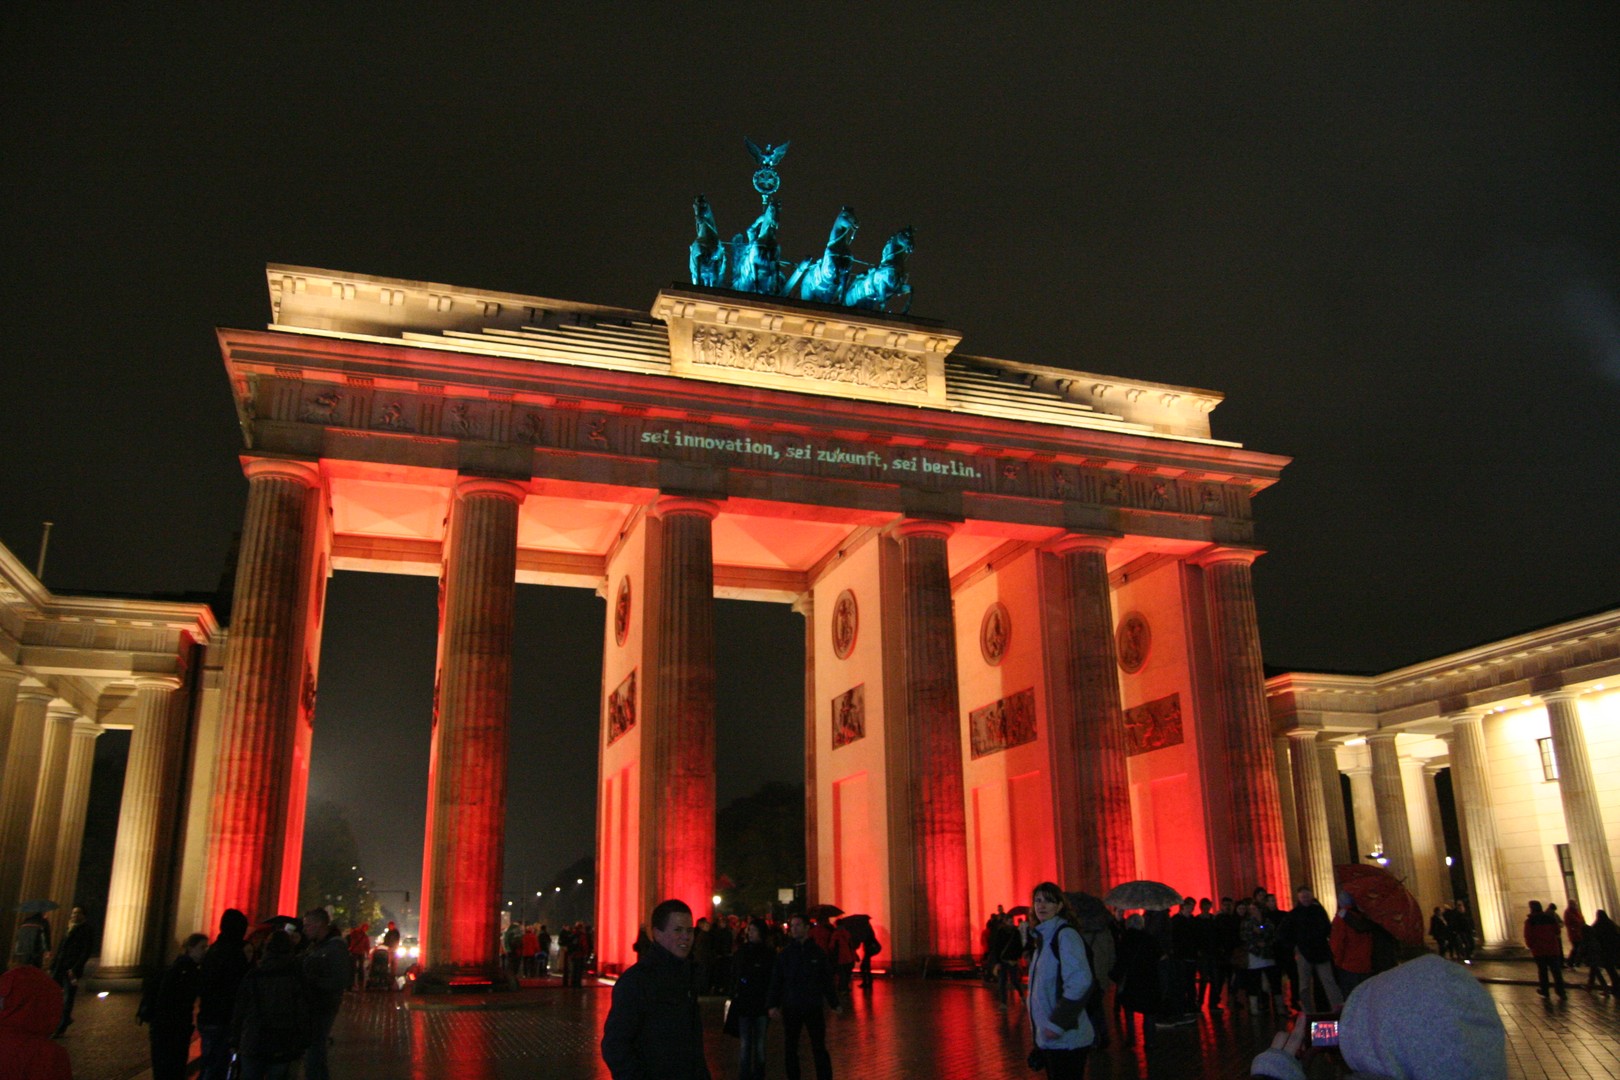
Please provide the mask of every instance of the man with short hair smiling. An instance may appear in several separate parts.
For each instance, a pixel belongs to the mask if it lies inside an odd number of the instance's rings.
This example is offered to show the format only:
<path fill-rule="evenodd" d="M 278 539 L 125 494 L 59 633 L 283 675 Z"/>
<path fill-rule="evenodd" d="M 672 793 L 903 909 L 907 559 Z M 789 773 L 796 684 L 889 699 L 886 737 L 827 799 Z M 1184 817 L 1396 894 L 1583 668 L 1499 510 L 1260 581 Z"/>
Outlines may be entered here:
<path fill-rule="evenodd" d="M 701 1021 L 689 956 L 693 945 L 694 933 L 691 908 L 681 900 L 669 899 L 656 906 L 650 918 L 651 940 L 642 945 L 638 960 L 620 978 L 612 991 L 612 1004 L 604 1028 L 600 1052 L 615 1080 L 713 1080 L 704 1056 Z"/>

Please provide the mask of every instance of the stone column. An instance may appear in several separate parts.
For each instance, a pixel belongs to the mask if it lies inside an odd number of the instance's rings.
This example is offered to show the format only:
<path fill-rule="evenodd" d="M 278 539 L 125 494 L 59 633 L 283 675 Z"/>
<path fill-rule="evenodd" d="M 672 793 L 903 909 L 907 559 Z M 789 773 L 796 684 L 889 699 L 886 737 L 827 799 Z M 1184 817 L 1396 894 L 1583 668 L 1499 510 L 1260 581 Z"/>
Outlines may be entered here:
<path fill-rule="evenodd" d="M 1289 755 L 1292 761 L 1302 860 L 1305 865 L 1306 879 L 1321 902 L 1331 910 L 1336 906 L 1336 888 L 1333 873 L 1333 862 L 1324 789 L 1320 772 L 1321 759 L 1318 751 L 1317 732 L 1296 729 L 1289 732 Z"/>
<path fill-rule="evenodd" d="M 0 929 L 6 933 L 4 940 L 8 949 L 16 919 L 15 907 L 24 898 L 20 895 L 27 858 L 29 834 L 43 754 L 47 707 L 54 695 L 40 684 L 21 684 L 16 695 L 11 734 L 4 770 L 0 775 Z"/>
<path fill-rule="evenodd" d="M 183 726 L 175 717 L 175 693 L 182 684 L 177 677 L 144 677 L 137 680 L 137 716 L 130 743 L 115 844 L 98 978 L 116 979 L 133 977 L 145 966 L 162 963 L 154 943 L 163 914 L 162 905 L 166 891 L 165 875 L 174 849 L 174 813 L 177 806 L 180 774 L 178 746 L 183 742 Z"/>
<path fill-rule="evenodd" d="M 73 724 L 62 803 L 62 813 L 49 895 L 65 909 L 75 904 L 79 865 L 86 820 L 87 805 L 94 760 L 95 742 L 105 729 L 93 721 L 81 717 Z"/>
<path fill-rule="evenodd" d="M 1412 850 L 1414 877 L 1407 882 L 1408 888 L 1419 901 L 1425 916 L 1425 925 L 1428 916 L 1441 902 L 1441 877 L 1445 868 L 1442 861 L 1443 848 L 1437 849 L 1434 842 L 1435 828 L 1430 813 L 1424 778 L 1426 760 L 1408 757 L 1401 760 L 1402 781 L 1409 826 L 1409 838 Z"/>
<path fill-rule="evenodd" d="M 1336 749 L 1324 733 L 1317 740 L 1318 768 L 1320 772 L 1332 862 L 1336 866 L 1360 861 L 1351 850 Z"/>
<path fill-rule="evenodd" d="M 499 918 L 503 872 L 518 514 L 526 489 L 513 481 L 465 478 L 457 482 L 446 535 L 439 634 L 439 668 L 431 749 L 428 800 L 428 835 L 433 839 L 425 854 L 422 963 L 430 979 L 447 981 L 458 976 L 498 978 Z"/>
<path fill-rule="evenodd" d="M 1519 943 L 1511 925 L 1503 888 L 1504 882 L 1490 791 L 1489 773 L 1480 715 L 1466 713 L 1453 716 L 1452 765 L 1456 808 L 1466 840 L 1466 855 L 1476 903 L 1473 915 L 1481 943 L 1488 947 L 1498 948 Z"/>
<path fill-rule="evenodd" d="M 273 915 L 280 899 L 298 720 L 302 692 L 301 639 L 306 613 L 309 546 L 320 523 L 317 517 L 319 473 L 313 465 L 295 461 L 260 459 L 246 463 L 249 492 L 236 576 L 226 664 L 221 691 L 220 733 L 209 829 L 208 875 L 202 915 L 205 927 L 214 928 L 225 908 L 237 908 L 253 919 Z"/>
<path fill-rule="evenodd" d="M 1381 732 L 1368 736 L 1375 803 L 1384 855 L 1388 859 L 1387 868 L 1412 891 L 1416 892 L 1415 862 L 1394 732 Z"/>
<path fill-rule="evenodd" d="M 0 767 L 3 767 L 7 759 L 16 702 L 20 685 L 27 674 L 25 670 L 14 665 L 0 663 Z M 4 774 L 0 772 L 0 781 L 3 781 Z"/>
<path fill-rule="evenodd" d="M 1347 770 L 1351 787 L 1351 800 L 1356 832 L 1356 850 L 1352 852 L 1351 862 L 1357 863 L 1364 862 L 1369 853 L 1382 849 L 1381 828 L 1376 809 L 1376 797 L 1370 768 L 1359 765 Z"/>
<path fill-rule="evenodd" d="M 1253 595 L 1251 565 L 1260 552 L 1226 548 L 1213 551 L 1196 560 L 1203 568 L 1208 614 L 1210 649 L 1214 665 L 1212 686 L 1223 743 L 1208 750 L 1225 756 L 1233 821 L 1231 861 L 1235 878 L 1256 885 L 1262 884 L 1281 897 L 1287 890 L 1288 862 L 1264 682 L 1259 633 Z"/>
<path fill-rule="evenodd" d="M 1558 781 L 1566 826 L 1583 911 L 1618 911 L 1620 899 L 1585 737 L 1580 720 L 1577 696 L 1574 692 L 1561 690 L 1543 695 L 1547 711 L 1559 777 Z"/>
<path fill-rule="evenodd" d="M 20 894 L 23 899 L 57 899 L 50 894 L 55 865 L 72 731 L 78 713 L 66 701 L 54 701 L 47 708 L 45 737 L 40 771 L 29 832 L 28 846 Z"/>
<path fill-rule="evenodd" d="M 909 733 L 914 851 L 914 939 L 924 960 L 952 966 L 971 960 L 961 731 L 953 608 L 945 543 L 955 526 L 937 521 L 907 520 L 896 531 L 901 550 L 905 709 Z"/>
<path fill-rule="evenodd" d="M 1286 883 L 1276 890 L 1280 903 L 1285 894 L 1292 897 L 1297 885 L 1309 881 L 1301 845 L 1295 784 L 1287 736 L 1275 736 L 1272 741 L 1275 772 L 1284 829 L 1284 836 L 1288 859 L 1288 877 Z"/>
<path fill-rule="evenodd" d="M 1078 858 L 1078 874 L 1071 886 L 1101 896 L 1114 886 L 1137 878 L 1124 727 L 1106 550 L 1112 542 L 1111 538 L 1075 535 L 1063 538 L 1052 550 L 1057 559 L 1067 615 L 1061 643 L 1065 655 L 1053 661 L 1066 663 L 1073 696 L 1078 814 L 1061 827 L 1077 834 L 1071 846 Z"/>
<path fill-rule="evenodd" d="M 1432 833 L 1432 842 L 1439 873 L 1439 897 L 1442 904 L 1450 903 L 1454 898 L 1450 867 L 1446 862 L 1448 851 L 1436 780 L 1439 771 L 1449 766 L 1445 762 L 1432 759 L 1424 763 L 1422 780 L 1426 805 Z"/>
<path fill-rule="evenodd" d="M 819 899 L 819 848 L 817 802 L 817 750 L 816 727 L 817 706 L 815 688 L 816 630 L 813 592 L 806 591 L 794 603 L 792 609 L 803 616 L 805 625 L 804 662 L 805 834 L 805 849 L 806 897 Z"/>

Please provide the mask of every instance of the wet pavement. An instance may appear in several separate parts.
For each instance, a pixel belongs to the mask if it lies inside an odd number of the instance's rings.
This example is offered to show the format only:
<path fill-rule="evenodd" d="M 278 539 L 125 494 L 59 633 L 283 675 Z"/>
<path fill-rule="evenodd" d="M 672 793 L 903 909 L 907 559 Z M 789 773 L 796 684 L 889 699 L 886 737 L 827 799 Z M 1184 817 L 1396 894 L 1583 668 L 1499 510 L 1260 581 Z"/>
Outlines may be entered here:
<path fill-rule="evenodd" d="M 541 1076 L 558 1080 L 607 1080 L 596 1049 L 611 997 L 606 985 L 565 990 L 555 983 L 514 993 L 479 997 L 411 999 L 388 993 L 350 994 L 333 1034 L 332 1073 L 341 1080 L 511 1080 Z M 1020 1009 L 1002 1010 L 990 989 L 978 982 L 881 980 L 869 995 L 858 994 L 843 1017 L 829 1018 L 828 1039 L 836 1077 L 1030 1078 L 1024 1059 L 1030 1042 L 1027 1024 Z M 1585 989 L 1583 971 L 1564 1002 L 1542 1000 L 1531 986 L 1510 982 L 1486 982 L 1508 1031 L 1510 1078 L 1620 1078 L 1620 1002 Z M 1110 1049 L 1093 1053 L 1086 1075 L 1107 1080 L 1128 1078 L 1245 1077 L 1251 1057 L 1270 1041 L 1280 1022 L 1252 1014 L 1206 1013 L 1193 1025 L 1159 1028 L 1151 1056 L 1141 1047 L 1141 1030 L 1131 1042 L 1116 1032 Z M 132 1080 L 140 1075 L 145 1031 L 133 1025 L 134 994 L 81 1003 L 79 1020 L 67 1038 L 77 1080 Z M 709 1062 L 717 1080 L 736 1076 L 736 1042 L 720 1033 L 722 1000 L 714 997 L 703 1001 Z M 771 1025 L 768 1052 L 769 1076 L 783 1076 L 780 1025 Z M 1516 981 L 1524 966 L 1511 962 L 1487 975 Z M 806 1046 L 801 1047 L 806 1075 L 814 1075 Z"/>

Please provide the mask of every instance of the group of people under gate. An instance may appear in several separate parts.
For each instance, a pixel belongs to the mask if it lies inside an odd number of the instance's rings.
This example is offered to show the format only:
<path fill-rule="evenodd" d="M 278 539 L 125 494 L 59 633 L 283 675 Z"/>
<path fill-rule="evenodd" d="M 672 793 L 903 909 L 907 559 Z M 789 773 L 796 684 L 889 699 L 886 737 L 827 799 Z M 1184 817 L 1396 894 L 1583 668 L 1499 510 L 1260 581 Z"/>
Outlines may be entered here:
<path fill-rule="evenodd" d="M 1083 1078 L 1089 1053 L 1108 1046 L 1113 1029 L 1132 1041 L 1139 1021 L 1144 1049 L 1151 1056 L 1156 1028 L 1195 1022 L 1197 1011 L 1233 1009 L 1284 1024 L 1270 1047 L 1254 1057 L 1250 1075 L 1275 1080 L 1305 1080 L 1307 1067 L 1331 1061 L 1332 1074 L 1364 1078 L 1506 1077 L 1506 1032 L 1493 1000 L 1462 960 L 1472 953 L 1472 925 L 1462 904 L 1454 906 L 1441 954 L 1402 944 L 1343 893 L 1331 918 L 1308 886 L 1297 888 L 1287 911 L 1264 886 L 1242 900 L 1183 899 L 1175 910 L 1117 911 L 1098 904 L 1078 911 L 1060 887 L 1045 881 L 1033 889 L 1027 910 L 997 911 L 984 928 L 982 970 L 1004 1004 L 1019 1003 L 1028 1018 L 1029 1066 L 1053 1078 Z M 638 961 L 618 980 L 601 1043 L 602 1057 L 616 1080 L 631 1077 L 709 1078 L 698 997 L 722 985 L 726 988 L 725 1030 L 739 1038 L 738 1075 L 745 1079 L 765 1076 L 765 1033 L 772 1019 L 784 1024 L 785 1075 L 800 1077 L 799 1036 L 808 1034 L 817 1080 L 831 1080 L 825 1012 L 840 1013 L 844 1003 L 833 927 L 793 914 L 782 942 L 763 919 L 740 923 L 744 935 L 718 978 L 712 958 L 706 971 L 692 959 L 696 940 L 732 928 L 695 923 L 687 904 L 671 899 L 657 906 L 637 945 Z M 1605 912 L 1570 940 L 1579 960 L 1609 973 L 1611 994 L 1620 935 Z M 1551 975 L 1565 962 L 1555 927 L 1564 922 L 1534 902 L 1524 936 L 1530 949 Z"/>
<path fill-rule="evenodd" d="M 595 965 L 595 936 L 593 926 L 582 921 L 562 925 L 554 938 L 547 924 L 512 922 L 502 934 L 501 947 L 504 966 L 513 979 L 545 979 L 555 970 L 562 978 L 564 987 L 582 987 L 585 973 Z"/>

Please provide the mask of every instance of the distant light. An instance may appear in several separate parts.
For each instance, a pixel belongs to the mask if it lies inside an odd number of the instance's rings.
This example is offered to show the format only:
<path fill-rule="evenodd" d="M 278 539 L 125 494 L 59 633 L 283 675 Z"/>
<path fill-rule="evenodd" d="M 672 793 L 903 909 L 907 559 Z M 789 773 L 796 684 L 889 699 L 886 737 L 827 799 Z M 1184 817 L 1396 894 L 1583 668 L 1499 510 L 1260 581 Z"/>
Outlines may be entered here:
<path fill-rule="evenodd" d="M 583 884 L 583 879 L 581 878 L 576 878 L 576 885 Z"/>
<path fill-rule="evenodd" d="M 562 887 L 558 886 L 554 888 L 554 893 L 560 893 Z"/>
<path fill-rule="evenodd" d="M 1449 867 L 1453 865 L 1453 858 L 1449 855 L 1445 857 L 1445 864 Z"/>
<path fill-rule="evenodd" d="M 542 891 L 538 890 L 537 890 L 535 894 L 537 898 L 542 896 Z"/>
<path fill-rule="evenodd" d="M 102 991 L 97 993 L 98 999 L 104 999 L 109 996 L 109 991 Z"/>
<path fill-rule="evenodd" d="M 722 903 L 723 899 L 721 895 L 716 894 L 711 897 L 714 906 L 718 907 Z"/>

